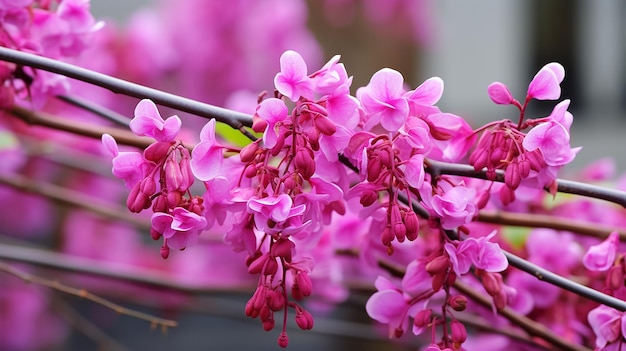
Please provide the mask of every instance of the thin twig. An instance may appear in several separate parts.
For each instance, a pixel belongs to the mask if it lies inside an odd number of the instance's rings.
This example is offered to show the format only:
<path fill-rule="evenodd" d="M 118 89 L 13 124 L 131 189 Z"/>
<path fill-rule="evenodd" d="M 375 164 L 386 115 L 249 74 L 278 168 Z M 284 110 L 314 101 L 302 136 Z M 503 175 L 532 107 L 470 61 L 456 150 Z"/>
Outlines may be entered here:
<path fill-rule="evenodd" d="M 569 180 L 557 179 L 557 191 L 561 193 L 566 193 L 604 200 L 610 202 L 626 207 L 626 192 L 599 186 Z M 488 179 L 485 171 L 477 171 L 470 165 L 448 163 L 428 159 L 426 171 L 434 175 L 445 174 L 462 176 L 480 179 Z M 497 170 L 495 182 L 504 182 L 504 177 L 503 172 Z M 547 187 L 545 190 L 549 190 Z"/>
<path fill-rule="evenodd" d="M 510 321 L 514 324 L 519 326 L 530 334 L 537 336 L 560 348 L 560 350 L 583 351 L 592 351 L 589 348 L 571 343 L 554 333 L 542 324 L 534 321 L 533 320 L 514 311 L 508 307 L 503 308 L 497 312 Z M 454 284 L 454 287 L 462 293 L 468 296 L 473 300 L 479 303 L 485 307 L 491 310 L 491 303 L 490 299 L 467 285 L 457 280 Z"/>
<path fill-rule="evenodd" d="M 86 209 L 103 217 L 121 220 L 148 231 L 150 228 L 146 221 L 134 216 L 127 211 L 120 210 L 104 203 L 95 198 L 76 191 L 48 183 L 31 180 L 25 177 L 18 175 L 6 175 L 0 174 L 0 184 L 4 184 L 26 192 L 40 195 L 53 200 L 58 203 L 69 206 Z"/>
<path fill-rule="evenodd" d="M 51 303 L 51 307 L 60 317 L 64 319 L 67 324 L 79 331 L 98 345 L 98 350 L 115 351 L 126 351 L 128 349 L 108 335 L 92 322 L 89 319 L 85 318 L 66 302 L 59 297 L 53 297 Z"/>
<path fill-rule="evenodd" d="M 197 284 L 185 283 L 166 277 L 159 271 L 135 267 L 115 268 L 110 265 L 103 265 L 102 261 L 59 253 L 40 249 L 23 247 L 16 245 L 0 243 L 0 259 L 26 263 L 38 266 L 71 272 L 86 274 L 114 279 L 142 285 L 164 288 L 191 294 L 201 294 L 219 292 L 229 292 L 237 290 L 248 291 L 254 288 L 251 286 L 208 286 L 204 284 Z"/>
<path fill-rule="evenodd" d="M 111 110 L 87 100 L 77 96 L 69 95 L 58 95 L 57 98 L 67 103 L 104 118 L 121 126 L 128 128 L 130 122 L 129 118 Z"/>
<path fill-rule="evenodd" d="M 244 135 L 254 137 L 244 126 L 252 126 L 252 117 L 246 114 L 210 105 L 144 86 L 126 81 L 70 64 L 4 47 L 0 47 L 0 59 L 10 62 L 59 74 L 108 89 L 113 92 L 139 98 L 147 98 L 153 100 L 155 103 L 206 118 L 213 118 L 220 122 L 227 124 L 233 128 L 241 131 Z"/>
<path fill-rule="evenodd" d="M 120 314 L 128 315 L 132 317 L 150 322 L 154 326 L 159 326 L 163 328 L 176 327 L 178 322 L 171 320 L 157 317 L 121 306 L 101 297 L 91 293 L 84 289 L 73 288 L 57 281 L 51 280 L 27 273 L 0 261 L 0 270 L 21 279 L 25 282 L 29 283 L 33 283 L 75 296 L 83 298 L 108 308 Z"/>
<path fill-rule="evenodd" d="M 567 231 L 603 239 L 607 238 L 611 232 L 618 231 L 621 241 L 626 241 L 626 230 L 621 228 L 604 226 L 596 223 L 592 223 L 584 222 L 547 215 L 538 214 L 516 213 L 501 211 L 480 211 L 477 221 L 481 222 L 512 226 L 517 226 L 535 228 L 546 228 L 563 231 Z"/>

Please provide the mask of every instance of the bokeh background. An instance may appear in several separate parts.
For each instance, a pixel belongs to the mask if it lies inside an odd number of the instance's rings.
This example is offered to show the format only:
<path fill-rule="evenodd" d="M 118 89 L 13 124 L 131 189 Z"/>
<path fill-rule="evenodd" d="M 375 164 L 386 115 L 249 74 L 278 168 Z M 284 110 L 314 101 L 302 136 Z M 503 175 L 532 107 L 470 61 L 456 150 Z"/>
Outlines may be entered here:
<path fill-rule="evenodd" d="M 591 1 L 541 0 L 500 1 L 488 0 L 477 2 L 445 0 L 418 0 L 419 6 L 401 7 L 410 1 L 368 0 L 383 8 L 388 4 L 398 4 L 400 11 L 420 11 L 402 15 L 418 23 L 375 22 L 364 13 L 361 0 L 308 0 L 307 25 L 323 49 L 322 63 L 335 54 L 341 54 L 349 74 L 354 76 L 353 88 L 367 84 L 371 75 L 380 68 L 391 67 L 401 72 L 412 89 L 431 76 L 440 76 L 445 81 L 445 93 L 439 105 L 444 111 L 464 116 L 475 126 L 497 119 L 517 117 L 513 108 L 493 105 L 485 92 L 492 81 L 500 81 L 508 85 L 516 98 L 523 99 L 528 84 L 537 70 L 546 63 L 553 61 L 561 62 L 566 70 L 562 97 L 572 99 L 571 111 L 574 115 L 571 145 L 584 147 L 567 171 L 573 174 L 595 160 L 606 156 L 614 159 L 619 174 L 626 169 L 626 139 L 623 135 L 626 131 L 626 3 L 618 0 Z M 88 302 L 66 299 L 98 327 L 115 344 L 109 344 L 113 350 L 276 350 L 276 332 L 264 333 L 257 320 L 246 318 L 243 312 L 249 291 L 192 296 L 193 311 L 165 311 L 179 322 L 179 327 L 164 333 L 153 330 L 144 322 L 124 317 Z M 382 330 L 369 323 L 363 307 L 368 295 L 355 290 L 349 301 L 318 317 L 313 331 L 290 330 L 290 350 L 407 350 L 416 348 L 408 343 L 389 344 Z M 109 19 L 122 28 L 131 21 L 137 10 L 158 7 L 158 1 L 140 0 L 91 0 L 95 18 Z M 97 349 L 92 337 L 74 329 L 62 349 L 81 350 Z M 553 104 L 533 104 L 529 116 L 546 116 Z M 134 305 L 130 306 L 147 312 L 162 314 L 163 310 L 157 306 Z"/>

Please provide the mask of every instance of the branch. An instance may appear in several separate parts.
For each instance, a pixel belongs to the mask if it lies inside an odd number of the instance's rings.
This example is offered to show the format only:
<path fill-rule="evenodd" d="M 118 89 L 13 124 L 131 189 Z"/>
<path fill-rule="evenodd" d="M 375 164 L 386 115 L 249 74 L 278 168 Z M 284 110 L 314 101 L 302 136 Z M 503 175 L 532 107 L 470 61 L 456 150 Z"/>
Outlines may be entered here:
<path fill-rule="evenodd" d="M 126 315 L 150 322 L 154 326 L 160 326 L 165 330 L 170 327 L 176 327 L 178 322 L 171 320 L 152 316 L 148 314 L 123 307 L 110 301 L 89 292 L 84 289 L 73 288 L 56 281 L 51 280 L 30 274 L 15 268 L 7 264 L 0 262 L 0 270 L 21 279 L 27 283 L 33 283 L 72 295 L 83 298 L 101 305 L 110 309 L 118 313 Z"/>
<path fill-rule="evenodd" d="M 114 137 L 117 143 L 123 145 L 132 146 L 143 149 L 154 143 L 154 139 L 147 137 L 140 137 L 127 130 L 103 126 L 97 126 L 92 124 L 69 120 L 42 112 L 37 112 L 23 108 L 24 107 L 15 106 L 8 112 L 13 116 L 18 118 L 30 125 L 36 125 L 50 128 L 96 139 L 101 139 L 103 134 L 109 134 Z M 187 142 L 183 142 L 183 146 L 190 150 L 194 148 L 193 144 Z"/>
<path fill-rule="evenodd" d="M 56 97 L 60 100 L 89 112 L 113 122 L 121 126 L 128 128 L 129 126 L 130 119 L 124 116 L 106 108 L 84 99 L 77 96 L 67 95 L 61 95 Z"/>
<path fill-rule="evenodd" d="M 121 211 L 104 204 L 99 200 L 94 198 L 72 190 L 52 184 L 42 182 L 34 181 L 22 176 L 16 175 L 9 176 L 0 174 L 0 184 L 4 184 L 26 192 L 40 195 L 53 200 L 61 204 L 85 209 L 104 217 L 122 220 L 139 228 L 149 230 L 150 226 L 143 220 L 134 216 L 126 211 Z"/>
<path fill-rule="evenodd" d="M 573 181 L 557 179 L 557 192 L 572 194 L 609 201 L 620 205 L 626 208 L 626 192 L 594 185 Z M 448 163 L 429 159 L 426 163 L 428 172 L 434 176 L 442 174 L 455 175 L 488 180 L 486 172 L 474 170 L 473 166 L 469 165 Z M 503 172 L 497 170 L 495 181 L 504 182 Z"/>
<path fill-rule="evenodd" d="M 561 350 L 582 351 L 591 351 L 591 349 L 567 342 L 566 340 L 554 333 L 548 328 L 542 324 L 538 323 L 527 317 L 517 313 L 509 307 L 506 307 L 498 311 L 498 313 L 513 323 L 519 326 L 531 335 L 537 336 L 560 348 Z M 457 280 L 454 284 L 455 288 L 475 301 L 487 308 L 491 309 L 492 307 L 490 299 L 467 285 Z"/>
<path fill-rule="evenodd" d="M 533 228 L 547 228 L 556 230 L 573 232 L 602 239 L 607 238 L 611 232 L 617 231 L 620 236 L 620 240 L 626 241 L 626 230 L 621 228 L 604 226 L 596 223 L 591 223 L 571 220 L 547 215 L 537 214 L 515 213 L 503 211 L 480 211 L 477 221 L 502 225 L 528 227 Z"/>
<path fill-rule="evenodd" d="M 182 97 L 126 81 L 76 66 L 51 59 L 3 47 L 0 47 L 0 60 L 2 60 L 59 74 L 108 89 L 115 93 L 122 94 L 137 98 L 147 98 L 153 100 L 155 103 L 206 118 L 212 118 L 242 132 L 245 136 L 254 136 L 243 127 L 250 127 L 252 123 L 252 117 L 246 114 L 229 110 Z"/>
<path fill-rule="evenodd" d="M 132 268 L 116 269 L 104 264 L 99 260 L 77 257 L 65 254 L 53 252 L 46 250 L 22 247 L 20 246 L 0 243 L 0 259 L 26 263 L 39 266 L 65 271 L 92 275 L 144 285 L 169 289 L 192 294 L 201 294 L 217 292 L 230 292 L 234 290 L 244 290 L 248 286 L 228 286 L 218 287 L 196 284 L 182 283 L 169 278 L 165 278 L 162 272 L 158 271 L 141 268 Z"/>

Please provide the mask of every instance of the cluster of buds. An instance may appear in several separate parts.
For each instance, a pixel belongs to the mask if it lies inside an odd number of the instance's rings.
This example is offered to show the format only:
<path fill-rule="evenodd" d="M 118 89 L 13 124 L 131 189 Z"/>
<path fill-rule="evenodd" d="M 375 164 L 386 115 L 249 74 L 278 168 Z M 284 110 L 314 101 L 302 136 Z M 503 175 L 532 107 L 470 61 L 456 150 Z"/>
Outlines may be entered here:
<path fill-rule="evenodd" d="M 150 208 L 153 210 L 151 235 L 154 240 L 164 239 L 161 251 L 162 257 L 168 258 L 170 248 L 183 249 L 200 234 L 206 225 L 206 220 L 203 216 L 203 199 L 198 196 L 192 196 L 189 190 L 195 180 L 191 169 L 189 150 L 179 141 L 175 139 L 180 129 L 181 121 L 176 115 L 163 120 L 153 102 L 149 100 L 142 100 L 135 109 L 135 115 L 130 124 L 130 128 L 136 135 L 152 137 L 155 141 L 145 149 L 143 153 L 133 152 L 119 152 L 114 139 L 108 135 L 103 135 L 103 142 L 113 156 L 113 174 L 125 180 L 131 189 L 127 199 L 127 207 L 132 212 L 138 213 Z"/>

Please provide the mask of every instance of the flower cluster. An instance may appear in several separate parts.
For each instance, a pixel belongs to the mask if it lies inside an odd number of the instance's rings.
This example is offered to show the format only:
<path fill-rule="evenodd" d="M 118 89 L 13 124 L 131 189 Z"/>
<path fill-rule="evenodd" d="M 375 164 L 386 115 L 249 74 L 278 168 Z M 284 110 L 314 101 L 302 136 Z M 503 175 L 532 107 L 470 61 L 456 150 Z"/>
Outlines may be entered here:
<path fill-rule="evenodd" d="M 89 11 L 89 0 L 64 0 L 56 1 L 21 0 L 17 1 L 0 1 L 0 46 L 11 48 L 60 60 L 65 60 L 76 57 L 87 47 L 93 33 L 102 27 L 102 22 L 96 22 Z M 14 96 L 17 92 L 19 98 L 30 98 L 36 106 L 41 106 L 47 96 L 62 94 L 69 88 L 68 78 L 43 71 L 3 62 L 0 66 L 0 80 L 2 81 L 0 93 L 0 104 L 5 107 L 13 104 Z"/>
<path fill-rule="evenodd" d="M 483 133 L 469 160 L 476 170 L 482 170 L 486 167 L 488 179 L 495 180 L 497 170 L 504 170 L 505 187 L 500 188 L 499 196 L 502 203 L 506 206 L 515 200 L 515 190 L 524 183 L 529 183 L 536 187 L 553 186 L 558 169 L 572 161 L 580 148 L 571 148 L 569 131 L 572 121 L 572 114 L 567 111 L 570 101 L 565 100 L 555 106 L 551 114 L 547 117 L 529 120 L 525 119 L 526 108 L 532 99 L 543 100 L 555 100 L 560 98 L 561 91 L 560 86 L 565 74 L 564 68 L 559 63 L 549 63 L 539 70 L 528 87 L 527 94 L 523 104 L 514 99 L 506 86 L 498 82 L 492 83 L 488 89 L 489 96 L 495 104 L 512 105 L 520 110 L 519 123 L 508 120 L 492 122 L 476 130 Z M 523 131 L 530 128 L 528 132 Z"/>
<path fill-rule="evenodd" d="M 127 207 L 132 212 L 138 213 L 152 207 L 152 238 L 157 240 L 163 237 L 161 256 L 168 258 L 170 248 L 182 250 L 189 244 L 194 242 L 207 223 L 202 214 L 204 210 L 202 197 L 192 196 L 189 190 L 195 180 L 191 170 L 191 157 L 188 149 L 175 139 L 181 127 L 181 120 L 175 115 L 164 120 L 160 115 L 155 104 L 149 100 L 142 100 L 135 109 L 135 116 L 130 123 L 130 127 L 134 134 L 153 138 L 155 141 L 142 152 L 120 152 L 114 138 L 107 134 L 103 135 L 102 140 L 106 148 L 113 157 L 113 174 L 124 181 L 131 190 L 127 200 Z"/>

